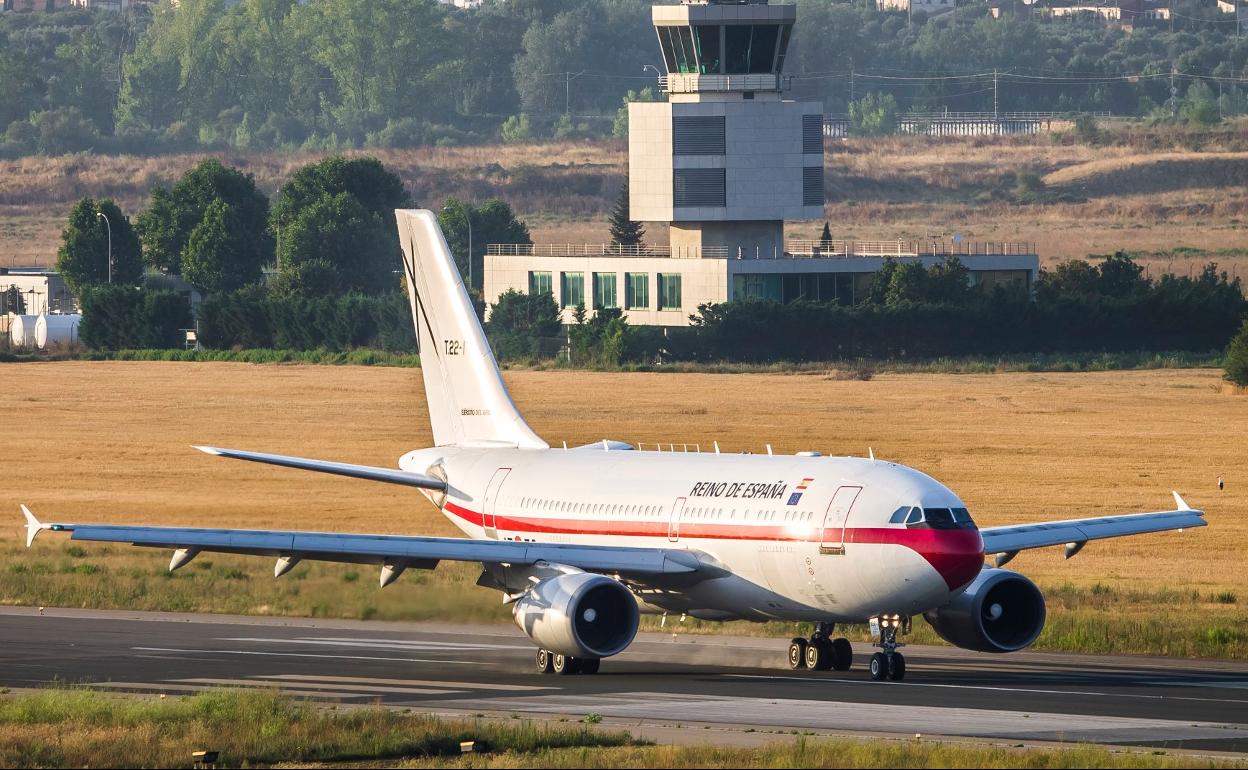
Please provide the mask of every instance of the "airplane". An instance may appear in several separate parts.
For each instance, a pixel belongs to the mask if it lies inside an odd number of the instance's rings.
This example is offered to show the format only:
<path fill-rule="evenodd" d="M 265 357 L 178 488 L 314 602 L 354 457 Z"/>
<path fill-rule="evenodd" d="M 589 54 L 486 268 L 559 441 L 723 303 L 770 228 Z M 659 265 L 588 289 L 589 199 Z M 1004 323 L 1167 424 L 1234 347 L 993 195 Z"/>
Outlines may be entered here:
<path fill-rule="evenodd" d="M 851 643 L 833 634 L 836 626 L 867 623 L 878 650 L 869 659 L 870 679 L 900 681 L 906 674 L 898 637 L 910 631 L 913 616 L 922 615 L 943 639 L 961 648 L 996 653 L 1018 651 L 1035 642 L 1047 618 L 1044 597 L 1029 578 L 1001 568 L 1022 550 L 1061 545 L 1070 559 L 1092 540 L 1205 526 L 1204 515 L 1174 493 L 1175 510 L 983 528 L 977 527 L 963 501 L 949 488 L 918 470 L 874 458 L 820 456 L 816 451 L 792 455 L 643 451 L 612 439 L 572 448 L 550 446 L 529 427 L 512 401 L 433 212 L 398 209 L 397 220 L 434 445 L 405 453 L 393 469 L 203 446 L 196 448 L 211 455 L 414 487 L 468 536 L 460 538 L 40 522 L 24 504 L 28 547 L 42 530 L 70 533 L 72 539 L 174 549 L 169 570 L 180 569 L 205 550 L 274 557 L 277 578 L 305 559 L 379 566 L 382 588 L 410 569 L 432 569 L 443 560 L 481 563 L 479 585 L 501 591 L 517 624 L 536 645 L 535 665 L 542 673 L 591 674 L 633 642 L 642 613 L 686 615 L 700 619 L 811 622 L 812 636 L 790 640 L 787 663 L 792 670 L 849 670 L 854 659 Z"/>

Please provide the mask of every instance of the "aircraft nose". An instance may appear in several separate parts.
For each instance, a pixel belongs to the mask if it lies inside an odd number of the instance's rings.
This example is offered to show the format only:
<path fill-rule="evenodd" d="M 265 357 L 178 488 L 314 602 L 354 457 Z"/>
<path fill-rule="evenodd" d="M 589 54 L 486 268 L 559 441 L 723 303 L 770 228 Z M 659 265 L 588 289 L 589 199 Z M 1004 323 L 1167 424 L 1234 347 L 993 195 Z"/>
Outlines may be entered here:
<path fill-rule="evenodd" d="M 984 544 L 978 529 L 960 529 L 956 530 L 928 530 L 930 536 L 921 553 L 941 576 L 951 591 L 956 591 L 966 586 L 977 577 L 984 564 Z"/>

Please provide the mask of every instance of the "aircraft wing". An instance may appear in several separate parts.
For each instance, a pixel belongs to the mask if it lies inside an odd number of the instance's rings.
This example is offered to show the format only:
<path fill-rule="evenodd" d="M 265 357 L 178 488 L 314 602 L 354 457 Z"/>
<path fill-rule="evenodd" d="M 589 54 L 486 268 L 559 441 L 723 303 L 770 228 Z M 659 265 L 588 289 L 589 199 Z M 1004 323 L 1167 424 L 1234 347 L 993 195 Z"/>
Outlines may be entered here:
<path fill-rule="evenodd" d="M 1057 545 L 1067 545 L 1068 558 L 1078 552 L 1086 541 L 1207 526 L 1202 512 L 1191 508 L 1175 491 L 1176 510 L 1103 517 L 985 528 L 980 530 L 984 542 L 986 554 L 1005 554 L 1010 558 L 1019 551 Z M 1002 565 L 1008 558 L 997 562 Z"/>
<path fill-rule="evenodd" d="M 204 446 L 193 447 L 210 455 L 312 471 L 433 490 L 446 490 L 447 485 L 445 481 L 428 475 L 392 469 L 253 452 Z"/>
<path fill-rule="evenodd" d="M 175 549 L 171 570 L 184 565 L 201 552 L 219 552 L 278 557 L 275 574 L 281 575 L 301 559 L 382 565 L 382 585 L 408 567 L 431 569 L 441 560 L 529 566 L 541 561 L 590 571 L 642 579 L 703 572 L 713 568 L 700 562 L 695 554 L 685 550 L 494 541 L 451 538 L 288 531 L 45 523 L 38 520 L 24 504 L 28 547 L 40 531 L 71 532 L 71 540 L 128 543 L 139 546 Z"/>

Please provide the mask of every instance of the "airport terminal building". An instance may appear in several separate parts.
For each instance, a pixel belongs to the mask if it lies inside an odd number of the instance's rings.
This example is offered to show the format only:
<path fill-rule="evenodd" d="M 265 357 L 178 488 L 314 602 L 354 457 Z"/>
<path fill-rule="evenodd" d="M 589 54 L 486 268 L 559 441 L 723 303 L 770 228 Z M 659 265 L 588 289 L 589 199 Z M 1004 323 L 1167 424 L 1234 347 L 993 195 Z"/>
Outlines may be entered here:
<path fill-rule="evenodd" d="M 858 302 L 887 257 L 935 264 L 951 254 L 961 258 L 978 284 L 1014 283 L 1030 288 L 1040 265 L 1032 244 L 944 241 L 787 241 L 783 230 L 786 220 L 822 220 L 825 200 L 823 111 L 820 103 L 784 99 L 790 83 L 784 65 L 796 19 L 796 7 L 757 0 L 685 0 L 678 5 L 653 5 L 652 16 L 666 72 L 658 81 L 667 101 L 629 104 L 629 214 L 635 221 L 668 223 L 668 245 L 490 244 L 485 257 L 483 295 L 492 302 L 504 291 L 552 292 L 568 323 L 573 308 L 620 307 L 632 324 L 684 326 L 700 305 L 750 298 Z"/>

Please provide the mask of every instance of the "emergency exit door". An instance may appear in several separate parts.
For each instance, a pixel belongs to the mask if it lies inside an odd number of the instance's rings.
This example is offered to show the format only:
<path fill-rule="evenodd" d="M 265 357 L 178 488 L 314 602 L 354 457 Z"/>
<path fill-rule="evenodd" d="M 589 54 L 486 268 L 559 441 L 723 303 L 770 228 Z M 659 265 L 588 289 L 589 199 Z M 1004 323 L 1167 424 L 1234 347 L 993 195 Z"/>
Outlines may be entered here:
<path fill-rule="evenodd" d="M 820 553 L 837 555 L 844 554 L 844 532 L 854 503 L 863 489 L 859 486 L 843 486 L 838 488 L 825 514 L 820 546 Z"/>

